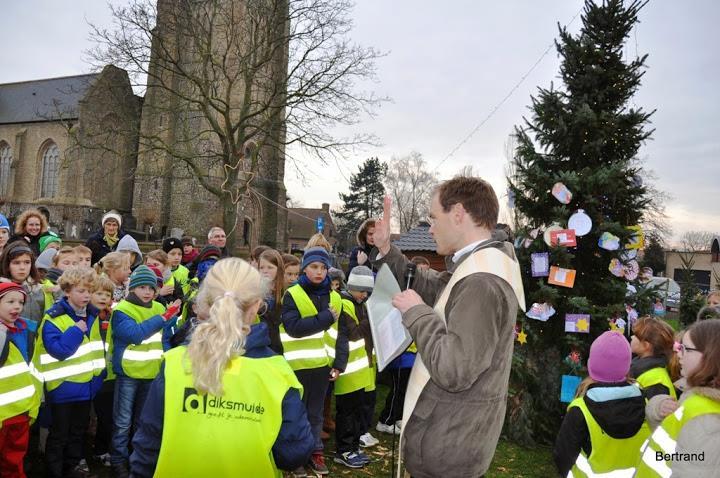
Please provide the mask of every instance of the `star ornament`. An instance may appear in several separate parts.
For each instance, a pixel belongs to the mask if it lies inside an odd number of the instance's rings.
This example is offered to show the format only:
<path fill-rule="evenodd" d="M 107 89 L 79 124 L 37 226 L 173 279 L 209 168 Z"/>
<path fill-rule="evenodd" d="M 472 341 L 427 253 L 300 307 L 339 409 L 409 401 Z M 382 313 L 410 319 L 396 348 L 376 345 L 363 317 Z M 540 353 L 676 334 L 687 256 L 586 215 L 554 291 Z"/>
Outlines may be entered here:
<path fill-rule="evenodd" d="M 581 319 L 577 321 L 576 326 L 576 330 L 579 331 L 587 332 L 589 329 L 589 322 L 585 319 Z"/>
<path fill-rule="evenodd" d="M 522 345 L 526 344 L 527 342 L 527 334 L 523 331 L 525 330 L 521 330 L 517 335 L 517 341 Z"/>

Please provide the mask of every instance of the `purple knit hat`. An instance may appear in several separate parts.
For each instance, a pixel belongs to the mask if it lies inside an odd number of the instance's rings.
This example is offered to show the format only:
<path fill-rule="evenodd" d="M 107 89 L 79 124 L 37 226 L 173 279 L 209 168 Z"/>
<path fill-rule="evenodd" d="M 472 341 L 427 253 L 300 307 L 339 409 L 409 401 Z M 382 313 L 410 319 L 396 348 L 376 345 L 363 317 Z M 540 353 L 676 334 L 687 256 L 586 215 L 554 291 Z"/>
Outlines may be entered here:
<path fill-rule="evenodd" d="M 595 340 L 591 346 L 587 365 L 590 377 L 597 382 L 612 383 L 624 382 L 627 378 L 631 362 L 631 348 L 626 338 L 620 333 L 613 331 L 606 331 Z"/>

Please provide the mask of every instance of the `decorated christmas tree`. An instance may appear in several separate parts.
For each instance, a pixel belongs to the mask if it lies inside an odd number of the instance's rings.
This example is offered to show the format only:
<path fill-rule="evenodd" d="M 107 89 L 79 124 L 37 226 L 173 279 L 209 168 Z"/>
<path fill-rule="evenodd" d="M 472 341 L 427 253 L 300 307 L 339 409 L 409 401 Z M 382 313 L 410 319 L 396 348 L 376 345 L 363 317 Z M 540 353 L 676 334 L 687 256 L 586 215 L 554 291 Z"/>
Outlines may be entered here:
<path fill-rule="evenodd" d="M 636 319 L 635 287 L 640 273 L 636 256 L 643 243 L 643 212 L 651 199 L 642 181 L 643 174 L 637 151 L 653 132 L 647 128 L 651 114 L 634 105 L 632 99 L 641 82 L 646 56 L 626 60 L 623 48 L 644 3 L 637 1 L 607 0 L 600 4 L 586 0 L 580 33 L 574 36 L 561 27 L 556 49 L 563 60 L 560 69 L 561 87 L 540 88 L 522 127 L 516 128 L 517 146 L 508 179 L 510 201 L 514 203 L 517 231 L 516 249 L 523 271 L 528 313 L 519 317 L 506 433 L 525 442 L 552 440 L 558 430 L 566 403 L 560 402 L 561 377 L 565 375 L 582 376 L 590 344 L 594 338 L 611 327 L 627 334 L 626 324 Z"/>

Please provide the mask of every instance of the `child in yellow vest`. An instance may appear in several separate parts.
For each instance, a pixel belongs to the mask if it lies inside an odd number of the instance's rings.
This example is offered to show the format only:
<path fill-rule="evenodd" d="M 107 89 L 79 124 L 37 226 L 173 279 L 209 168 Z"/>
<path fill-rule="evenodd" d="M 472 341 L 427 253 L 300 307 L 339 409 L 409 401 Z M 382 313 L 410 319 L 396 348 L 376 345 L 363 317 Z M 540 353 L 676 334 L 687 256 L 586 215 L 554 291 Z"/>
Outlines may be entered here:
<path fill-rule="evenodd" d="M 652 416 L 651 426 L 657 416 L 665 416 L 641 451 L 639 460 L 637 477 L 706 477 L 717 476 L 720 469 L 720 377 L 720 319 L 710 319 L 693 323 L 682 336 L 676 347 L 681 369 L 680 388 L 685 389 L 678 401 L 667 395 L 655 395 L 647 405 L 649 420 Z"/>
<path fill-rule="evenodd" d="M 343 303 L 339 329 L 347 334 L 349 345 L 349 356 L 345 370 L 335 382 L 336 426 L 335 432 L 337 453 L 334 461 L 350 468 L 361 468 L 371 461 L 369 457 L 360 450 L 360 446 L 372 446 L 379 442 L 368 433 L 373 416 L 375 401 L 375 376 L 372 355 L 373 345 L 369 322 L 365 303 L 374 286 L 374 277 L 371 270 L 364 266 L 356 266 L 350 274 L 347 284 L 347 290 L 341 294 Z"/>
<path fill-rule="evenodd" d="M 304 253 L 298 283 L 287 290 L 283 298 L 280 334 L 284 355 L 304 389 L 303 399 L 315 441 L 315 450 L 312 455 L 309 465 L 315 473 L 323 475 L 329 473 L 322 454 L 323 446 L 320 434 L 323 422 L 323 408 L 329 381 L 335 381 L 345 366 L 347 359 L 347 336 L 338 333 L 337 327 L 333 327 L 342 308 L 340 295 L 330 289 L 330 280 L 327 274 L 330 267 L 330 258 L 328 253 L 323 247 L 310 247 Z M 295 474 L 304 476 L 305 471 L 298 469 Z M 334 341 L 336 346 L 329 345 Z"/>
<path fill-rule="evenodd" d="M 73 267 L 64 271 L 58 282 L 64 294 L 63 298 L 57 302 L 47 311 L 42 323 L 33 358 L 34 365 L 42 374 L 45 382 L 46 400 L 50 410 L 51 422 L 45 450 L 47 477 L 60 477 L 84 472 L 80 462 L 83 458 L 83 440 L 89 422 L 91 403 L 102 384 L 105 372 L 104 348 L 99 330 L 98 311 L 90 303 L 91 292 L 96 275 L 92 269 Z"/>
<path fill-rule="evenodd" d="M 114 308 L 111 321 L 113 349 L 112 356 L 112 368 L 116 377 L 113 412 L 115 424 L 111 446 L 111 465 L 116 476 L 126 478 L 129 474 L 128 467 L 130 434 L 133 423 L 137 429 L 139 416 L 151 383 L 159 371 L 164 348 L 163 337 L 164 329 L 172 324 L 171 320 L 179 311 L 179 301 L 174 303 L 167 309 L 154 299 L 158 288 L 157 276 L 146 265 L 139 265 L 130 277 L 128 297 Z"/>
<path fill-rule="evenodd" d="M 28 447 L 30 422 L 37 416 L 42 390 L 34 368 L 28 365 L 33 352 L 32 348 L 37 330 L 37 324 L 26 320 L 20 317 L 27 294 L 20 285 L 10 282 L 0 283 L 0 395 L 3 399 L 0 408 L 0 477 L 24 477 L 23 462 Z"/>
<path fill-rule="evenodd" d="M 631 357 L 630 345 L 622 334 L 607 330 L 592 343 L 587 365 L 589 376 L 579 387 L 575 400 L 571 402 L 556 439 L 553 455 L 560 476 L 592 476 L 599 473 L 610 473 L 616 471 L 624 476 L 631 476 L 636 462 L 638 448 L 649 435 L 650 431 L 645 420 L 645 400 L 639 387 L 628 380 Z"/>
<path fill-rule="evenodd" d="M 662 319 L 650 316 L 644 316 L 635 322 L 632 329 L 633 333 L 631 340 L 631 350 L 635 356 L 632 361 L 630 369 L 630 376 L 635 379 L 643 390 L 646 398 L 649 399 L 656 395 L 661 394 L 677 397 L 671 376 L 668 369 L 669 363 L 673 356 L 674 333 L 671 327 Z"/>
<path fill-rule="evenodd" d="M 94 456 L 106 466 L 110 466 L 110 442 L 114 425 L 113 416 L 113 401 L 115 381 L 115 376 L 112 371 L 111 352 L 111 337 L 110 320 L 112 312 L 114 284 L 107 276 L 102 275 L 97 277 L 93 287 L 91 302 L 99 311 L 98 316 L 101 336 L 105 345 L 107 371 L 107 375 L 100 390 L 93 400 L 93 404 L 97 420 L 97 424 L 94 445 Z"/>

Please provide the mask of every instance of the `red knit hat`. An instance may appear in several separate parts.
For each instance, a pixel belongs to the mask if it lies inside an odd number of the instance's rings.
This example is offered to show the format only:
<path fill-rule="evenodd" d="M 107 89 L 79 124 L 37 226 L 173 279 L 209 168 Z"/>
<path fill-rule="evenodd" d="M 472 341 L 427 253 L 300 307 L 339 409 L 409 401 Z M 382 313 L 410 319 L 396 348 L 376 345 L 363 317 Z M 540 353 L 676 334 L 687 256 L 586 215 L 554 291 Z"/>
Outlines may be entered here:
<path fill-rule="evenodd" d="M 7 294 L 11 292 L 20 292 L 23 296 L 26 301 L 27 298 L 27 294 L 23 287 L 13 282 L 2 282 L 0 285 L 0 299 Z"/>

